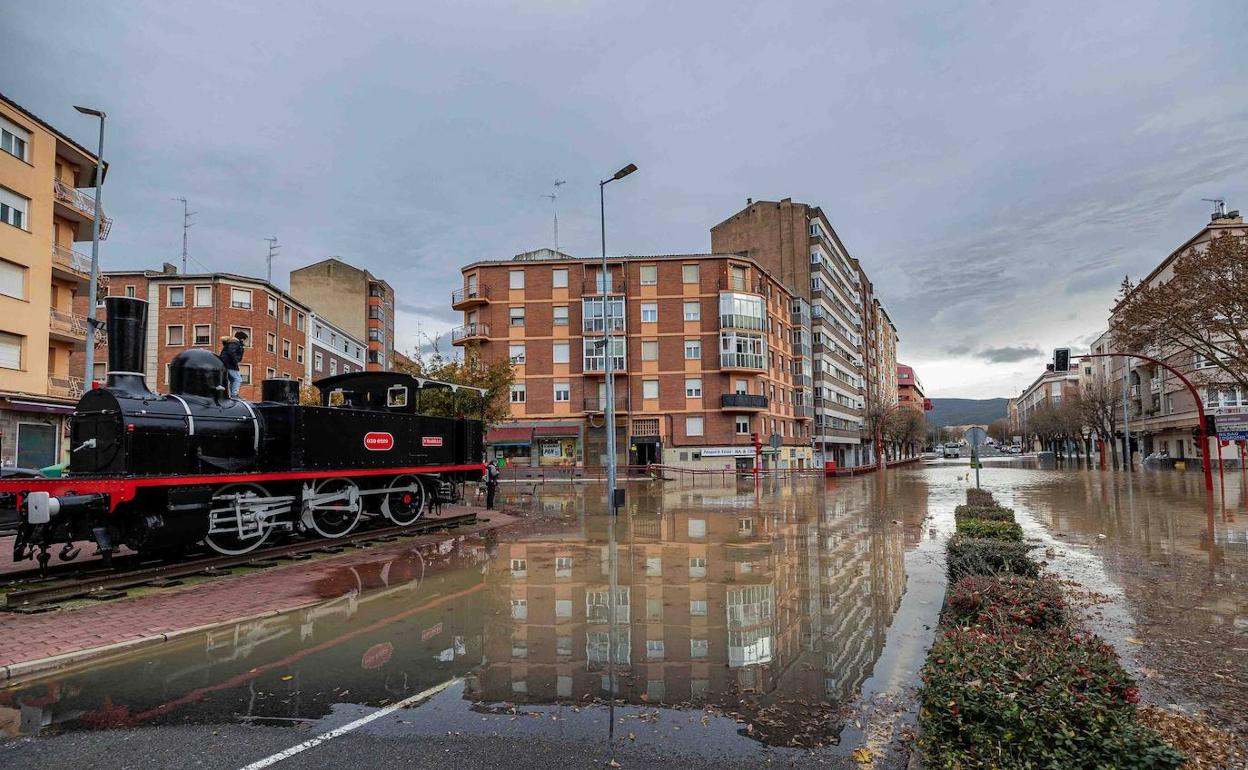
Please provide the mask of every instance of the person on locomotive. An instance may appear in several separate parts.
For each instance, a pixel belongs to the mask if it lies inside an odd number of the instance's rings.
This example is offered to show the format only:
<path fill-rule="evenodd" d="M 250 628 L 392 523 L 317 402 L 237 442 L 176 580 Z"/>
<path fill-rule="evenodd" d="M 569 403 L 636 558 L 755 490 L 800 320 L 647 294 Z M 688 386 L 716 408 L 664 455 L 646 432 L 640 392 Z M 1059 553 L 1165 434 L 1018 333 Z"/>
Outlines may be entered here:
<path fill-rule="evenodd" d="M 229 394 L 231 398 L 237 398 L 241 387 L 241 380 L 240 365 L 245 353 L 245 345 L 247 338 L 247 334 L 240 330 L 232 337 L 221 337 L 222 349 L 219 355 L 225 367 L 229 385 Z"/>

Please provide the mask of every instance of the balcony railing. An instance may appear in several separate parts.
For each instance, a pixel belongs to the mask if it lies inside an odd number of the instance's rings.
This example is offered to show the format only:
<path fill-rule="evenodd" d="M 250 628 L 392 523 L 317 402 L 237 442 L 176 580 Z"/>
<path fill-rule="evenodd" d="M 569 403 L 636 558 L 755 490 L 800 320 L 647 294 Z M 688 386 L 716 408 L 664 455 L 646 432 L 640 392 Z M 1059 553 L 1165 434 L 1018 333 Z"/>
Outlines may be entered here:
<path fill-rule="evenodd" d="M 90 195 L 70 186 L 59 180 L 54 180 L 54 195 L 55 199 L 73 209 L 89 220 L 93 219 L 95 215 L 95 198 Z M 106 239 L 111 227 L 112 220 L 101 213 L 100 234 L 100 240 Z"/>
<path fill-rule="evenodd" d="M 452 344 L 454 344 L 471 339 L 479 338 L 484 339 L 490 337 L 490 329 L 488 324 L 478 322 L 464 325 L 456 328 L 452 330 Z"/>
<path fill-rule="evenodd" d="M 453 307 L 470 304 L 487 304 L 490 296 L 490 291 L 488 285 L 478 285 L 476 286 L 469 286 L 458 289 L 452 292 L 451 303 Z"/>
<path fill-rule="evenodd" d="M 49 395 L 57 396 L 76 399 L 81 397 L 83 393 L 84 379 L 82 377 L 70 376 L 57 376 L 53 375 L 48 377 L 48 383 L 47 387 Z"/>
<path fill-rule="evenodd" d="M 91 268 L 91 257 L 76 251 L 71 248 L 52 244 L 52 257 L 53 263 L 82 277 L 89 276 Z"/>
<path fill-rule="evenodd" d="M 766 409 L 768 406 L 768 398 L 762 395 L 748 394 L 729 393 L 721 395 L 720 400 L 721 408 L 726 409 L 740 408 L 741 409 Z"/>
<path fill-rule="evenodd" d="M 50 308 L 49 313 L 50 330 L 59 334 L 85 339 L 87 331 L 87 317 Z"/>
<path fill-rule="evenodd" d="M 762 317 L 751 316 L 738 314 L 720 314 L 720 325 L 721 329 L 743 329 L 757 331 L 763 331 L 765 328 L 765 319 Z"/>
<path fill-rule="evenodd" d="M 586 395 L 583 400 L 583 411 L 591 413 L 600 413 L 604 411 L 607 400 L 596 395 Z M 628 404 L 627 393 L 621 392 L 615 393 L 615 412 L 620 413 L 628 411 Z"/>
<path fill-rule="evenodd" d="M 766 367 L 766 357 L 762 354 L 740 353 L 735 353 L 721 352 L 720 364 L 722 369 L 751 369 L 764 370 Z"/>
<path fill-rule="evenodd" d="M 607 329 L 607 319 L 600 316 L 587 316 L 583 318 L 583 333 L 590 334 L 604 334 Z M 623 315 L 617 315 L 613 313 L 610 319 L 610 331 L 613 333 L 623 332 L 625 328 L 625 319 Z"/>
<path fill-rule="evenodd" d="M 583 372 L 588 373 L 605 372 L 606 360 L 606 356 L 585 356 L 583 362 Z M 624 356 L 613 356 L 612 369 L 613 373 L 621 373 L 625 371 L 625 366 L 626 360 Z"/>

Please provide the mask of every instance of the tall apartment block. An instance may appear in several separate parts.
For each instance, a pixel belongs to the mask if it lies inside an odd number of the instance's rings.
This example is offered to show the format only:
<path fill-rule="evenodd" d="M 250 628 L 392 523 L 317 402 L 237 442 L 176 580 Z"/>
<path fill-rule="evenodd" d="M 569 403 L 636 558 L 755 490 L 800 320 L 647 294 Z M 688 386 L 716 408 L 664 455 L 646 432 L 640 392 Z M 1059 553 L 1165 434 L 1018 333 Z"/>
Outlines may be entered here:
<path fill-rule="evenodd" d="M 811 467 L 811 425 L 814 414 L 810 385 L 808 308 L 755 260 L 735 255 L 709 254 L 614 257 L 604 276 L 599 258 L 574 258 L 545 248 L 507 260 L 477 262 L 462 268 L 463 286 L 451 295 L 452 308 L 463 312 L 464 323 L 452 332 L 452 343 L 487 361 L 510 360 L 517 376 L 511 394 L 511 420 L 486 436 L 492 453 L 532 467 L 602 465 L 606 457 L 605 393 L 606 333 L 610 327 L 616 398 L 618 461 L 631 464 L 662 463 L 694 468 L 752 468 L 756 457 L 750 434 L 758 433 L 767 446 L 761 457 L 763 467 L 788 468 Z"/>
<path fill-rule="evenodd" d="M 72 310 L 75 293 L 86 294 L 90 268 L 89 256 L 95 200 L 81 189 L 95 186 L 96 156 L 73 140 L 0 93 L 0 465 L 39 468 L 59 462 L 67 456 L 65 422 L 82 390 L 84 373 L 71 367 L 71 352 L 84 349 L 88 334 L 86 318 Z M 102 220 L 102 237 L 107 235 L 110 220 Z"/>
<path fill-rule="evenodd" d="M 908 365 L 898 363 L 896 367 L 896 373 L 898 401 L 900 405 L 922 413 L 926 410 L 924 406 L 926 400 L 924 388 L 914 369 Z"/>
<path fill-rule="evenodd" d="M 157 392 L 168 392 L 170 362 L 185 349 L 198 346 L 219 353 L 221 338 L 243 331 L 248 335 L 247 348 L 240 370 L 242 377 L 241 398 L 260 400 L 262 379 L 287 378 L 309 382 L 339 373 L 364 370 L 364 343 L 317 317 L 307 305 L 261 279 L 226 273 L 180 274 L 170 264 L 162 271 L 112 271 L 105 273 L 108 295 L 137 297 L 148 301 L 147 384 Z M 94 380 L 105 379 L 106 346 L 96 356 Z M 86 314 L 86 295 L 75 300 L 77 314 Z"/>
<path fill-rule="evenodd" d="M 864 414 L 892 407 L 897 401 L 896 362 L 897 333 L 858 260 L 851 256 L 820 207 L 785 199 L 780 201 L 747 201 L 746 207 L 710 229 L 713 252 L 743 255 L 778 277 L 791 294 L 809 304 L 812 329 L 815 420 L 813 428 L 816 459 L 844 466 L 871 464 L 874 456 L 871 437 L 864 434 Z"/>
<path fill-rule="evenodd" d="M 351 336 L 367 341 L 366 366 L 369 371 L 392 370 L 395 350 L 394 328 L 395 296 L 392 287 L 385 281 L 374 276 L 367 270 L 355 267 L 336 258 L 329 258 L 290 272 L 290 294 L 316 310 L 321 316 Z"/>

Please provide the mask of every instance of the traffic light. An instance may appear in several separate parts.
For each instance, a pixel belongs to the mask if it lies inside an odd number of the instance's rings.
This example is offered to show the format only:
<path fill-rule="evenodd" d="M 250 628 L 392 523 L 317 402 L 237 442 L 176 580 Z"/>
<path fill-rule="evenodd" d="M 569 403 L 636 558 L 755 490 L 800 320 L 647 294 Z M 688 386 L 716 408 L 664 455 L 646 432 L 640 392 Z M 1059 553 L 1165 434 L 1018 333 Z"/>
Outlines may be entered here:
<path fill-rule="evenodd" d="M 1207 435 L 1212 437 L 1218 434 L 1215 415 L 1205 415 L 1205 426 Z M 1199 438 L 1200 434 L 1200 430 L 1199 425 L 1192 429 L 1193 438 Z"/>
<path fill-rule="evenodd" d="M 1069 348 L 1059 348 L 1054 350 L 1054 372 L 1068 372 L 1070 369 L 1070 354 L 1071 352 Z"/>

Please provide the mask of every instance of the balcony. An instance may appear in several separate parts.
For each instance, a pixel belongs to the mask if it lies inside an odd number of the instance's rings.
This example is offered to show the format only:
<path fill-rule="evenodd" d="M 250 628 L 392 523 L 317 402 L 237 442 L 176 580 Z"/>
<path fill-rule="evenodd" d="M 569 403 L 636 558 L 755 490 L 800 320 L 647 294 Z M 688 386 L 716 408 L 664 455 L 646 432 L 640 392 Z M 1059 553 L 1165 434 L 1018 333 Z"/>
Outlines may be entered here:
<path fill-rule="evenodd" d="M 1150 382 L 1150 393 L 1157 394 L 1162 392 L 1162 380 L 1159 378 L 1153 378 Z"/>
<path fill-rule="evenodd" d="M 762 371 L 766 369 L 766 358 L 764 354 L 725 352 L 721 352 L 720 365 L 721 370 L 730 371 L 740 370 L 757 371 Z"/>
<path fill-rule="evenodd" d="M 583 360 L 583 374 L 587 376 L 605 376 L 606 356 L 586 356 Z M 626 360 L 624 356 L 613 356 L 612 367 L 612 376 L 625 373 L 626 369 Z"/>
<path fill-rule="evenodd" d="M 607 401 L 605 397 L 601 398 L 597 395 L 585 395 L 583 401 L 583 411 L 587 413 L 596 414 L 600 414 L 604 412 Z M 627 393 L 618 388 L 615 394 L 615 413 L 620 414 L 629 412 Z"/>
<path fill-rule="evenodd" d="M 54 201 L 68 217 L 75 220 L 79 226 L 75 235 L 75 240 L 87 240 L 91 238 L 90 224 L 94 220 L 95 212 L 95 198 L 59 180 L 54 180 Z M 112 221 L 101 212 L 100 239 L 105 240 L 111 228 Z"/>
<path fill-rule="evenodd" d="M 754 331 L 763 331 L 766 327 L 765 318 L 739 314 L 720 314 L 720 329 L 738 329 Z"/>
<path fill-rule="evenodd" d="M 793 407 L 796 418 L 804 420 L 810 420 L 814 418 L 814 407 L 809 405 L 801 404 L 797 404 Z"/>
<path fill-rule="evenodd" d="M 792 377 L 793 385 L 799 388 L 811 388 L 813 385 L 813 379 L 811 375 L 800 373 L 793 373 Z"/>
<path fill-rule="evenodd" d="M 765 295 L 765 288 L 762 282 L 751 282 L 748 278 L 734 277 L 728 277 L 726 278 L 720 278 L 717 282 L 717 289 L 721 291 L 728 291 L 761 295 Z"/>
<path fill-rule="evenodd" d="M 54 339 L 69 342 L 85 341 L 87 334 L 87 317 L 50 308 L 49 313 L 49 327 L 50 337 Z"/>
<path fill-rule="evenodd" d="M 85 283 L 89 281 L 91 266 L 91 260 L 90 256 L 80 253 L 71 248 L 52 244 L 52 268 L 56 276 L 69 280 Z"/>
<path fill-rule="evenodd" d="M 721 410 L 733 412 L 754 412 L 766 410 L 768 406 L 768 397 L 761 395 L 730 393 L 721 395 L 720 400 Z"/>
<path fill-rule="evenodd" d="M 83 393 L 84 381 L 82 377 L 70 376 L 59 376 L 53 375 L 48 377 L 48 383 L 47 387 L 48 395 L 74 399 L 80 398 Z"/>
<path fill-rule="evenodd" d="M 462 287 L 452 292 L 451 301 L 452 309 L 457 310 L 469 309 L 480 306 L 488 305 L 490 300 L 490 291 L 488 286 L 484 285 Z"/>
<path fill-rule="evenodd" d="M 483 342 L 488 341 L 490 334 L 490 329 L 488 324 L 478 322 L 464 325 L 453 329 L 451 335 L 453 345 L 462 345 L 471 342 Z"/>
<path fill-rule="evenodd" d="M 792 355 L 795 357 L 811 358 L 811 347 L 809 344 L 802 342 L 794 342 L 791 349 Z"/>

